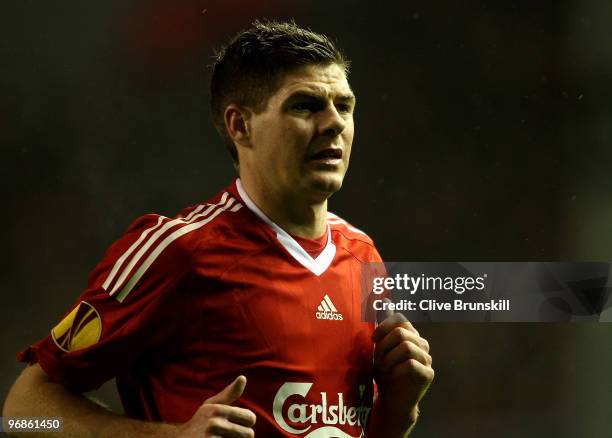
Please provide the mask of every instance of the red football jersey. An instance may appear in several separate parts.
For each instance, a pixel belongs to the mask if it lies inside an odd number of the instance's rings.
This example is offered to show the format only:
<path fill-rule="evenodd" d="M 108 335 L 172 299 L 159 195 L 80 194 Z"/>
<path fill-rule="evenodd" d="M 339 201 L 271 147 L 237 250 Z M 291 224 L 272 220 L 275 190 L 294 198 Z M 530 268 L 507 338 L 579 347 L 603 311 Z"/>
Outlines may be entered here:
<path fill-rule="evenodd" d="M 330 212 L 328 218 L 327 245 L 314 259 L 292 237 L 266 217 L 247 196 L 238 179 L 207 203 L 187 209 L 173 219 L 149 214 L 136 220 L 124 236 L 111 246 L 90 277 L 87 288 L 51 334 L 18 355 L 21 361 L 38 362 L 51 378 L 79 392 L 93 390 L 114 376 L 127 416 L 155 421 L 186 422 L 203 402 L 243 373 L 248 379 L 246 390 L 236 405 L 250 409 L 257 414 L 256 437 L 361 437 L 373 402 L 373 323 L 362 322 L 361 263 L 381 261 L 373 243 L 367 236 Z"/>

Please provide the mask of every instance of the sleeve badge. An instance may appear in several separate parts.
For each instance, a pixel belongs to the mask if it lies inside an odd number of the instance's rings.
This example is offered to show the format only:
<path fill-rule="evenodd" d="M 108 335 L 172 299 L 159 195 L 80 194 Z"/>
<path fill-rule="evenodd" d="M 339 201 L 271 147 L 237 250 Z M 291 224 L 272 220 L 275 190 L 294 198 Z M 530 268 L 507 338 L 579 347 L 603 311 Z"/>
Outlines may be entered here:
<path fill-rule="evenodd" d="M 65 352 L 71 352 L 86 348 L 98 342 L 100 338 L 102 326 L 100 317 L 96 309 L 90 304 L 84 301 L 82 301 L 51 330 L 52 339 L 59 348 Z"/>

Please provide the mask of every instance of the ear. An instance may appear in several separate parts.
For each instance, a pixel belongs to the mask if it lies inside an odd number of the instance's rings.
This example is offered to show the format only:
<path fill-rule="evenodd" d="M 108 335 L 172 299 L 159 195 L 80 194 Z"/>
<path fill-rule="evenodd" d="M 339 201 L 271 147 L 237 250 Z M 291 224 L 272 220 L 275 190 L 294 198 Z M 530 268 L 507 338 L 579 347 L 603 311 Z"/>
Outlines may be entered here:
<path fill-rule="evenodd" d="M 234 104 L 230 104 L 226 109 L 224 115 L 224 119 L 227 131 L 230 137 L 235 144 L 242 146 L 249 147 L 251 144 L 249 124 L 249 120 L 251 114 L 249 110 Z"/>

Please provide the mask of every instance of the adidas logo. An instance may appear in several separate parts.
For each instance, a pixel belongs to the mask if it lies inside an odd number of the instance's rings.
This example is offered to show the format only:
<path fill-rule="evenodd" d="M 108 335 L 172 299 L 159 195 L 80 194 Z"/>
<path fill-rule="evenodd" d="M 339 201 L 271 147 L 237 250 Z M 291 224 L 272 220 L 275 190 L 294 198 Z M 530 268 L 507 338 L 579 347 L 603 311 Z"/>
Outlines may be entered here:
<path fill-rule="evenodd" d="M 343 315 L 338 312 L 336 308 L 327 294 L 326 293 L 321 303 L 317 308 L 318 311 L 315 314 L 316 318 L 322 320 L 343 320 Z"/>

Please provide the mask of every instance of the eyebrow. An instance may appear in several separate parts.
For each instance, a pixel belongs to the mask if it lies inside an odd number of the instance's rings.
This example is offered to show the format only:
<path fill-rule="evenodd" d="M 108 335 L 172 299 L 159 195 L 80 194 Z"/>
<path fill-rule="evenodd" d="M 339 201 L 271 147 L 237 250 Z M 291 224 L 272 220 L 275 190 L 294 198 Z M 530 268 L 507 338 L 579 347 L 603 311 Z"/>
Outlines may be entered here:
<path fill-rule="evenodd" d="M 312 91 L 298 91 L 288 96 L 287 100 L 291 100 L 303 98 L 314 99 L 325 99 L 326 97 L 324 94 Z M 356 98 L 354 94 L 350 93 L 351 94 L 341 94 L 336 96 L 334 100 L 339 100 L 343 101 L 352 102 L 352 103 L 356 102 Z"/>

